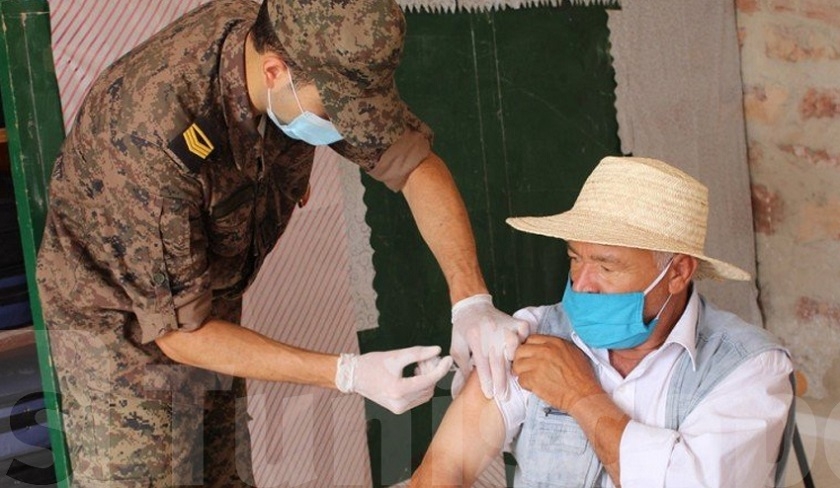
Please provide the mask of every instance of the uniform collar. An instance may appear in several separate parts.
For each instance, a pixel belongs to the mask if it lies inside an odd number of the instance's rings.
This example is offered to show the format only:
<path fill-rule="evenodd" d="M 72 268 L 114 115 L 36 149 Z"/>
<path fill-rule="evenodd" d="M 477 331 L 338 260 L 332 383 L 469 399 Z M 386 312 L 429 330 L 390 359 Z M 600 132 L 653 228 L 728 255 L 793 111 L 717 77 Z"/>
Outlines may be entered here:
<path fill-rule="evenodd" d="M 237 167 L 241 167 L 241 162 L 249 160 L 254 151 L 258 150 L 262 139 L 259 133 L 257 123 L 260 117 L 253 111 L 246 83 L 245 60 L 245 45 L 250 26 L 248 22 L 242 22 L 233 26 L 223 44 L 220 63 L 220 82 L 223 104 L 223 109 L 229 132 L 229 138 Z"/>

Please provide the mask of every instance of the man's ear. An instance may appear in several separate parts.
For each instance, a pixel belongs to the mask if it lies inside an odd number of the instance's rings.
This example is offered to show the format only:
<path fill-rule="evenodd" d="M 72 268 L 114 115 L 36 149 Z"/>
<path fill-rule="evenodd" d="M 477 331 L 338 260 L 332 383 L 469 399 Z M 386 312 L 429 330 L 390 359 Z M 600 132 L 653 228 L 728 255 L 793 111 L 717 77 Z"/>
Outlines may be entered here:
<path fill-rule="evenodd" d="M 288 73 L 288 66 L 279 55 L 271 52 L 267 52 L 262 55 L 261 64 L 261 69 L 265 85 L 270 91 L 288 83 L 289 78 Z"/>
<path fill-rule="evenodd" d="M 685 290 L 691 282 L 699 265 L 698 259 L 692 256 L 681 254 L 675 254 L 671 266 L 671 270 L 668 275 L 669 277 L 669 293 L 673 294 L 677 294 Z"/>

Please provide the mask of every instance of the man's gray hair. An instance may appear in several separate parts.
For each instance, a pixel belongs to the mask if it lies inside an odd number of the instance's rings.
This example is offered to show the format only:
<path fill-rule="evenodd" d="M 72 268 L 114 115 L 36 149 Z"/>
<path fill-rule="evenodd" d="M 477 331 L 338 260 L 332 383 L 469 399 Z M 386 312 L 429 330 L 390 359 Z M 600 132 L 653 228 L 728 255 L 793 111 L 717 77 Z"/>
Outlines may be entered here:
<path fill-rule="evenodd" d="M 669 263 L 673 258 L 675 254 L 670 252 L 654 251 L 653 253 L 655 262 L 658 270 L 662 271 Z"/>

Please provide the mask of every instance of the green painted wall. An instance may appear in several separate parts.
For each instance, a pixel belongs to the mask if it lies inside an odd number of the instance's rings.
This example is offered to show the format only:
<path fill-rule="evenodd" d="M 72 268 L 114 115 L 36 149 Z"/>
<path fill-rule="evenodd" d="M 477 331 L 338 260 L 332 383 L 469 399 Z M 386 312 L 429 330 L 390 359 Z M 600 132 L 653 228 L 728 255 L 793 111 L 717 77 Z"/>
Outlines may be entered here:
<path fill-rule="evenodd" d="M 510 313 L 525 305 L 553 303 L 560 299 L 567 270 L 565 249 L 561 241 L 515 232 L 503 222 L 507 216 L 551 214 L 569 208 L 586 176 L 603 156 L 620 152 L 614 103 L 614 74 L 609 53 L 607 13 L 601 6 L 507 10 L 489 13 L 407 14 L 408 30 L 404 57 L 396 79 L 401 92 L 413 110 L 435 130 L 435 150 L 447 162 L 465 199 L 476 237 L 481 265 L 498 308 Z M 403 197 L 365 176 L 367 219 L 372 231 L 380 328 L 360 334 L 363 351 L 436 343 L 448 350 L 451 332 L 449 299 L 445 281 L 432 255 L 422 241 Z M 369 403 L 371 453 L 376 484 L 387 485 L 407 477 L 423 456 L 433 431 L 433 405 L 423 406 L 397 417 Z M 435 401 L 435 418 L 440 414 L 450 392 L 442 387 Z"/>

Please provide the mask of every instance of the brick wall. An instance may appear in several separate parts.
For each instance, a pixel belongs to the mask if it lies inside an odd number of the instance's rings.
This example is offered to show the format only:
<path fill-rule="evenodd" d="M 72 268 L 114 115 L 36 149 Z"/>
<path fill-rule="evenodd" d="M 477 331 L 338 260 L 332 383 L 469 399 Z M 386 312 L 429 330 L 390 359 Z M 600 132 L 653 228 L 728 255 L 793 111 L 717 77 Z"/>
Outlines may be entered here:
<path fill-rule="evenodd" d="M 767 327 L 782 337 L 796 356 L 797 365 L 809 379 L 809 395 L 816 399 L 840 399 L 840 386 L 835 378 L 840 376 L 840 0 L 738 0 L 736 4 L 741 47 L 746 121 L 757 253 L 760 300 Z"/>
<path fill-rule="evenodd" d="M 796 366 L 807 378 L 807 395 L 798 401 L 797 418 L 816 486 L 837 486 L 840 476 L 836 461 L 840 456 L 840 0 L 736 0 L 744 91 L 745 116 L 754 221 L 759 299 L 767 327 L 782 339 L 793 353 Z M 787 473 L 788 486 L 801 486 L 799 471 L 792 462 Z"/>

